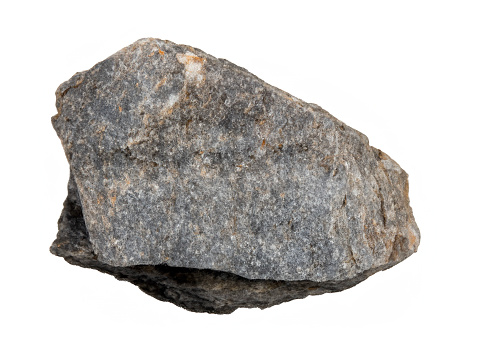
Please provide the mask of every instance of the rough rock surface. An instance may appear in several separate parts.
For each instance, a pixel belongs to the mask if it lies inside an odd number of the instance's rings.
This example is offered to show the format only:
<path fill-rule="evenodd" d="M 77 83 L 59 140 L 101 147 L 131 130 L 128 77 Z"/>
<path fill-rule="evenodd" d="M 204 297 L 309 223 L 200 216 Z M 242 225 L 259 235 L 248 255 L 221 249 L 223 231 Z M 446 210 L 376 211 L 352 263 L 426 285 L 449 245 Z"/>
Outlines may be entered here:
<path fill-rule="evenodd" d="M 62 84 L 56 92 L 58 113 L 51 120 L 60 138 L 71 168 L 69 192 L 59 223 L 59 233 L 50 250 L 73 264 L 97 269 L 138 285 L 142 290 L 158 299 L 172 302 L 189 310 L 228 314 L 239 307 L 266 307 L 297 298 L 349 288 L 376 272 L 390 267 L 417 251 L 420 235 L 409 204 L 407 174 L 387 155 L 369 145 L 367 137 L 338 120 L 317 105 L 306 103 L 262 81 L 245 70 L 223 59 L 217 59 L 195 48 L 156 39 L 142 39 Z"/>

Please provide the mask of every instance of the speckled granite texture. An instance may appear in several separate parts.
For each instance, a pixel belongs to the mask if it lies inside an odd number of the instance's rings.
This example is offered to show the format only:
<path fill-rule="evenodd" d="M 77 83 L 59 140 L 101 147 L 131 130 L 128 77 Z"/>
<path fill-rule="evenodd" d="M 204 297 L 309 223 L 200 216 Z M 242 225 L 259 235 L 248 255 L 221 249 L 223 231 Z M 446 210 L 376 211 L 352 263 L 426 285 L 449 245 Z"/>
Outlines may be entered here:
<path fill-rule="evenodd" d="M 383 152 L 370 146 L 367 137 L 338 120 L 317 105 L 306 103 L 262 81 L 242 68 L 222 59 L 217 59 L 195 48 L 151 38 L 137 41 L 86 71 L 76 74 L 56 90 L 58 114 L 51 119 L 65 151 L 71 170 L 69 193 L 59 224 L 59 233 L 50 250 L 73 264 L 94 268 L 135 284 L 150 295 L 194 311 L 228 313 L 239 307 L 266 307 L 289 300 L 351 287 L 376 272 L 390 267 L 411 255 L 418 249 L 420 235 L 409 204 L 407 174 Z"/>

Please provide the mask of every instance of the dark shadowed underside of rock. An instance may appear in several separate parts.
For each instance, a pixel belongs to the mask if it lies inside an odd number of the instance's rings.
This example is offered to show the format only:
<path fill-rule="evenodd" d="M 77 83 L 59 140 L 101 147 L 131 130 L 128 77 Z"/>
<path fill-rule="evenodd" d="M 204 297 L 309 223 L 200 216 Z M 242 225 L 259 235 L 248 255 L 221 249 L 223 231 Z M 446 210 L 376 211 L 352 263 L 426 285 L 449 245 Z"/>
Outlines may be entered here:
<path fill-rule="evenodd" d="M 133 283 L 149 295 L 193 311 L 229 313 L 240 307 L 267 307 L 297 298 L 342 290 L 355 285 L 377 271 L 389 268 L 415 252 L 419 244 L 419 232 L 409 206 L 407 174 L 387 155 L 369 145 L 367 137 L 338 120 L 316 105 L 306 103 L 265 83 L 245 70 L 222 59 L 217 59 L 195 48 L 155 39 L 143 39 L 118 52 L 87 71 L 78 73 L 57 89 L 57 115 L 51 120 L 64 148 L 71 170 L 69 191 L 59 223 L 59 233 L 50 250 L 73 264 L 96 269 Z"/>

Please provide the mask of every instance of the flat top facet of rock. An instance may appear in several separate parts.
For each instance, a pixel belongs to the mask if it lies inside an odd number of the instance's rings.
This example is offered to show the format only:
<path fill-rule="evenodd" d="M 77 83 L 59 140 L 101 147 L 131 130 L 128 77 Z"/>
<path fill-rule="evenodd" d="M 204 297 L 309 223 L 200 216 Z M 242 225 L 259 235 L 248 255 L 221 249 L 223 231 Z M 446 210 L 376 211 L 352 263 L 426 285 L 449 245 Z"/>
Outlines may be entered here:
<path fill-rule="evenodd" d="M 191 47 L 151 38 L 137 41 L 86 71 L 78 73 L 57 89 L 57 115 L 51 120 L 64 148 L 78 192 L 90 242 L 98 260 L 111 266 L 158 265 L 206 269 L 228 272 L 250 279 L 301 280 L 322 281 L 347 280 L 369 270 L 402 260 L 416 251 L 419 244 L 419 232 L 409 205 L 407 174 L 387 155 L 369 145 L 367 137 L 338 120 L 317 105 L 306 103 L 264 82 L 240 67 Z"/>

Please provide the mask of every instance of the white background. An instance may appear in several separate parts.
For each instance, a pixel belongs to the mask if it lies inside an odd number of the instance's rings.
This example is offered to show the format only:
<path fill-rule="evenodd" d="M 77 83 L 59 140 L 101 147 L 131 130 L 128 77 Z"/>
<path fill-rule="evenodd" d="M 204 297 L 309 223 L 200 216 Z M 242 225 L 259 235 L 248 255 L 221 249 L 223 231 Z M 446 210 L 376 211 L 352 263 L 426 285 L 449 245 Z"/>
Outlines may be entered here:
<path fill-rule="evenodd" d="M 1 231 L 0 358 L 287 358 L 306 357 L 381 358 L 478 358 L 478 264 L 479 259 L 478 200 L 479 40 L 479 10 L 477 1 L 273 1 L 117 1 L 109 3 L 98 1 L 3 1 L 0 9 L 1 171 Z M 410 174 L 410 201 L 423 238 L 418 252 L 400 265 L 375 275 L 351 290 L 289 302 L 266 310 L 242 309 L 225 316 L 191 313 L 168 303 L 158 302 L 131 285 L 95 271 L 72 266 L 49 253 L 67 189 L 68 166 L 59 140 L 50 124 L 50 117 L 56 113 L 54 91 L 62 82 L 142 37 L 156 37 L 197 47 L 217 57 L 227 58 L 272 84 L 308 102 L 315 102 L 344 122 L 369 136 L 370 143 L 390 155 Z"/>

